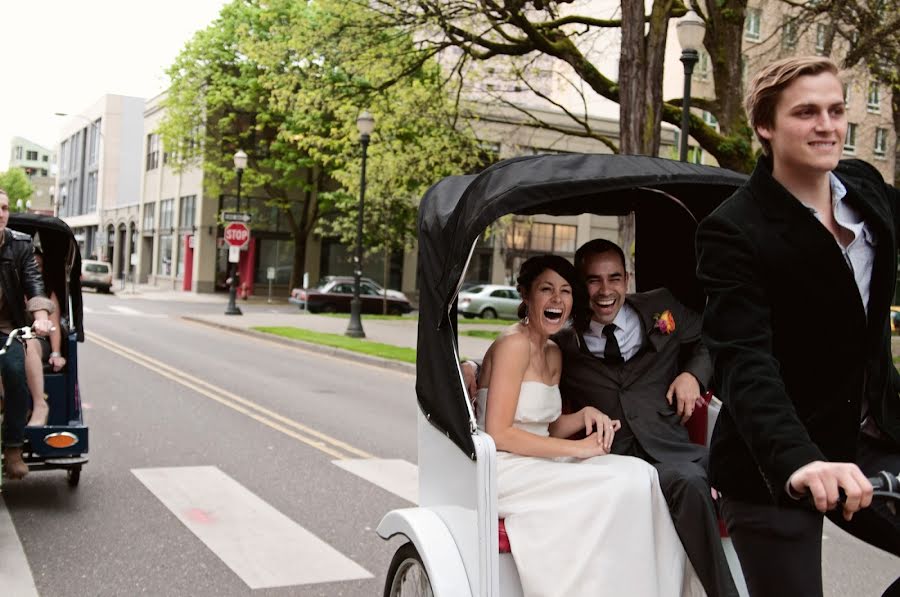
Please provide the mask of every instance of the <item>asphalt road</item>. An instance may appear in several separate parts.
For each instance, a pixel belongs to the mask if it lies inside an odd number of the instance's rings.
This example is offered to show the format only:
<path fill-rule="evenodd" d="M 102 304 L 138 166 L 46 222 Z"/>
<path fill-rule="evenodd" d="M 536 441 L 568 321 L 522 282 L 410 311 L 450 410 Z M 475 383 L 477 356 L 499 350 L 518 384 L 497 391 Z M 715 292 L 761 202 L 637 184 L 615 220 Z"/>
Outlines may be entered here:
<path fill-rule="evenodd" d="M 91 435 L 90 463 L 85 466 L 79 488 L 70 491 L 61 472 L 38 472 L 19 483 L 5 482 L 2 495 L 18 533 L 39 593 L 43 595 L 364 595 L 379 595 L 395 543 L 385 544 L 373 530 L 386 511 L 412 505 L 405 499 L 334 464 L 360 461 L 369 456 L 411 466 L 416 463 L 414 378 L 407 374 L 341 360 L 181 320 L 182 315 L 221 312 L 224 304 L 165 302 L 87 294 L 86 329 L 89 339 L 81 348 L 81 388 Z M 251 589 L 240 563 L 257 555 L 230 551 L 205 531 L 216 512 L 177 508 L 178 498 L 204 491 L 229 497 L 220 507 L 243 505 L 234 519 L 249 543 L 259 540 L 262 553 L 276 546 L 271 558 L 287 555 L 289 564 L 279 569 L 328 568 L 319 555 L 332 549 L 338 575 L 356 566 L 370 577 Z M 900 572 L 900 559 L 858 542 L 829 524 L 824 545 L 826 595 L 877 596 Z M 276 526 L 299 528 L 317 540 L 301 549 L 291 542 L 309 539 L 299 531 L 268 535 L 261 521 L 267 512 L 282 516 Z M 245 311 L 257 309 L 284 313 L 286 326 L 297 316 L 294 306 L 241 305 Z"/>

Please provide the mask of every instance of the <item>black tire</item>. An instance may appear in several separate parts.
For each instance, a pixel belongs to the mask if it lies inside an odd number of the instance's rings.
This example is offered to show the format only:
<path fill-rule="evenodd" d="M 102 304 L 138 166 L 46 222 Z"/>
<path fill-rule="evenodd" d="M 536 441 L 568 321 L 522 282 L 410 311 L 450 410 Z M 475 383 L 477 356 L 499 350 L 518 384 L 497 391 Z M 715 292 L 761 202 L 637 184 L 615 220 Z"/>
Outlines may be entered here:
<path fill-rule="evenodd" d="M 324 313 L 336 313 L 337 309 L 335 305 L 331 304 L 325 304 L 320 310 L 319 312 Z"/>
<path fill-rule="evenodd" d="M 388 314 L 394 316 L 401 316 L 405 313 L 404 312 L 403 308 L 399 306 L 392 306 L 388 308 Z"/>
<path fill-rule="evenodd" d="M 80 481 L 80 478 L 82 466 L 79 465 L 74 467 L 67 470 L 67 483 L 69 487 L 73 488 L 77 487 Z"/>
<path fill-rule="evenodd" d="M 489 307 L 484 309 L 481 313 L 481 318 L 486 319 L 497 319 L 497 313 L 494 309 Z"/>
<path fill-rule="evenodd" d="M 407 542 L 399 548 L 392 559 L 387 573 L 384 590 L 384 597 L 404 597 L 408 596 L 433 597 L 433 590 L 422 560 L 415 547 L 411 542 Z M 410 580 L 410 583 L 404 584 L 404 580 Z"/>
<path fill-rule="evenodd" d="M 467 313 L 462 313 L 463 317 L 467 319 L 473 319 L 475 316 L 475 314 Z"/>

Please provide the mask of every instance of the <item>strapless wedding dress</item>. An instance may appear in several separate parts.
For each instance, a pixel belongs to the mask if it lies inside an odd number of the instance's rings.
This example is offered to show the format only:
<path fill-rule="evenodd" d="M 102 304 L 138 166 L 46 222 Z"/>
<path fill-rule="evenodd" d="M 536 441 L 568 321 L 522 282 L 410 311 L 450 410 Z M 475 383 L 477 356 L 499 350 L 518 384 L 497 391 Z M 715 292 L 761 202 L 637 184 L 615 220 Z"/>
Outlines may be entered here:
<path fill-rule="evenodd" d="M 497 478 L 499 516 L 504 519 L 514 558 L 526 597 L 669 597 L 705 595 L 677 535 L 660 488 L 655 468 L 640 459 L 624 456 L 608 455 L 585 459 L 547 459 L 497 452 Z M 548 425 L 561 415 L 561 399 L 558 387 L 526 380 L 522 385 L 514 419 L 514 426 L 536 435 L 549 436 Z M 477 395 L 479 417 L 484 412 L 488 391 L 482 388 Z"/>

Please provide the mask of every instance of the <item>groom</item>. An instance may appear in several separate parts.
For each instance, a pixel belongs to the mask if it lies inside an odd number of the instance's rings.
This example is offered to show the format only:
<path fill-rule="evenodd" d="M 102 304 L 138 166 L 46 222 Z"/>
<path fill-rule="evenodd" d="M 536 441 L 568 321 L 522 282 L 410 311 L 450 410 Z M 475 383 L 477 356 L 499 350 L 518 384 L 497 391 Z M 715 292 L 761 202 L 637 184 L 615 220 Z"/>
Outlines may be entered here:
<path fill-rule="evenodd" d="M 579 247 L 574 264 L 588 289 L 592 318 L 589 328 L 582 334 L 569 327 L 553 337 L 563 351 L 563 370 L 560 386 L 564 401 L 574 410 L 590 405 L 622 423 L 613 440 L 611 453 L 638 457 L 656 466 L 675 527 L 708 596 L 738 595 L 720 541 L 719 528 L 706 471 L 707 448 L 691 442 L 684 424 L 690 417 L 713 370 L 707 349 L 700 343 L 701 317 L 678 302 L 667 288 L 627 295 L 628 281 L 624 253 L 617 244 L 598 238 Z"/>

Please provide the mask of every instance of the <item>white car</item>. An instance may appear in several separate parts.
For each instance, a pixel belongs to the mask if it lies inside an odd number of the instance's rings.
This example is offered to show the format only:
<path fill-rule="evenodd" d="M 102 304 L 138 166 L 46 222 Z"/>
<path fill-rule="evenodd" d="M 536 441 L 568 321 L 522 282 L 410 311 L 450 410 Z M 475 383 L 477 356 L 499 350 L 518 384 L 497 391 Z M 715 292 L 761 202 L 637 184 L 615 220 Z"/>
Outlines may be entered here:
<path fill-rule="evenodd" d="M 93 288 L 100 292 L 110 293 L 113 279 L 110 263 L 106 262 L 91 260 L 82 260 L 81 283 L 82 288 Z"/>
<path fill-rule="evenodd" d="M 486 284 L 470 287 L 465 291 L 459 293 L 458 302 L 458 312 L 467 318 L 480 317 L 486 319 L 518 319 L 518 308 L 521 303 L 521 297 L 516 287 L 499 285 Z"/>

